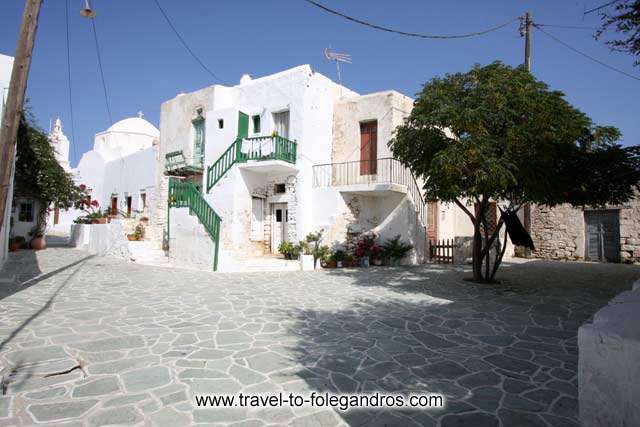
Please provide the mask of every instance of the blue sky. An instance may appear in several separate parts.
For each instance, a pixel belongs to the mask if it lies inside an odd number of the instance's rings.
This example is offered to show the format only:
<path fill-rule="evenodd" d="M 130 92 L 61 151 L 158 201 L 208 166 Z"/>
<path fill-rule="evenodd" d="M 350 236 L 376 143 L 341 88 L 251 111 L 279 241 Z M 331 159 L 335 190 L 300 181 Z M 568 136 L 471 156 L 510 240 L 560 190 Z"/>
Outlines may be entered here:
<path fill-rule="evenodd" d="M 158 0 L 192 48 L 213 71 L 227 83 L 236 84 L 243 72 L 261 76 L 308 62 L 315 70 L 335 79 L 335 66 L 324 59 L 322 51 L 326 47 L 352 54 L 354 63 L 344 67 L 343 80 L 346 85 L 362 94 L 393 88 L 413 97 L 430 77 L 469 69 L 475 63 L 486 64 L 497 59 L 514 66 L 522 63 L 523 39 L 518 36 L 517 23 L 487 35 L 470 39 L 445 41 L 414 39 L 375 31 L 327 14 L 301 0 L 190 1 Z M 114 122 L 142 110 L 148 120 L 158 126 L 160 104 L 180 92 L 198 89 L 215 83 L 187 53 L 164 21 L 153 0 L 93 0 L 106 80 Z M 583 16 L 584 10 L 601 4 L 602 0 L 489 1 L 401 0 L 388 1 L 354 0 L 349 1 L 321 0 L 327 6 L 373 22 L 409 31 L 442 34 L 476 31 L 498 24 L 530 10 L 537 23 L 596 27 L 598 20 L 596 15 Z M 625 144 L 640 144 L 640 134 L 637 105 L 640 83 L 604 68 L 574 53 L 534 29 L 533 40 L 533 73 L 556 89 L 564 91 L 569 101 L 586 113 L 597 123 L 618 126 L 623 133 Z M 43 3 L 28 88 L 30 104 L 42 128 L 48 129 L 50 120 L 60 115 L 65 126 L 65 133 L 71 138 L 66 59 L 65 0 L 50 0 Z M 71 148 L 71 161 L 74 166 L 83 152 L 92 148 L 94 134 L 109 127 L 90 22 L 79 15 L 82 0 L 70 0 L 71 57 L 76 149 Z M 574 47 L 639 77 L 640 68 L 634 68 L 632 56 L 611 52 L 600 42 L 594 40 L 589 30 L 545 28 Z M 3 1 L 0 17 L 0 53 L 13 55 L 24 2 L 20 0 Z"/>

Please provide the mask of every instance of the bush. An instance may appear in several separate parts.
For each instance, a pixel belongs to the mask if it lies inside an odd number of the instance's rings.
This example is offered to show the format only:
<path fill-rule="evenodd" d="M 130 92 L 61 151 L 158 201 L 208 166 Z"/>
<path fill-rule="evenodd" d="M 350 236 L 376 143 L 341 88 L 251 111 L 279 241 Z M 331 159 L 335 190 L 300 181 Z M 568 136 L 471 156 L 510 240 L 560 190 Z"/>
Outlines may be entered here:
<path fill-rule="evenodd" d="M 295 254 L 295 251 L 295 246 L 290 242 L 281 242 L 279 246 L 278 247 L 278 252 L 282 254 L 285 258 L 286 259 L 294 259 L 294 253 L 296 257 L 299 254 Z"/>
<path fill-rule="evenodd" d="M 400 242 L 400 235 L 398 235 L 393 238 L 386 241 L 382 246 L 382 257 L 389 260 L 394 261 L 398 261 L 405 257 L 413 248 L 411 244 Z"/>

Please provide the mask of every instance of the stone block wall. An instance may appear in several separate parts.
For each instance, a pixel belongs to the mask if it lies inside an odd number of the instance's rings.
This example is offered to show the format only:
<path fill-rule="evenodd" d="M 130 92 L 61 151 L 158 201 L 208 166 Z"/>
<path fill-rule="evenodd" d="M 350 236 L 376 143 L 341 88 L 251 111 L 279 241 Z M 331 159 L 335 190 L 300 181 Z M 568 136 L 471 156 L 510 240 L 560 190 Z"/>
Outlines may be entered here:
<path fill-rule="evenodd" d="M 532 252 L 532 256 L 545 259 L 568 260 L 584 259 L 585 251 L 585 224 L 584 213 L 585 209 L 573 207 L 565 204 L 551 208 L 546 206 L 532 205 L 531 210 L 531 236 L 537 251 Z M 635 198 L 621 206 L 606 206 L 605 209 L 614 209 L 619 210 L 620 238 L 620 258 L 622 262 L 640 262 L 640 194 L 636 194 Z"/>

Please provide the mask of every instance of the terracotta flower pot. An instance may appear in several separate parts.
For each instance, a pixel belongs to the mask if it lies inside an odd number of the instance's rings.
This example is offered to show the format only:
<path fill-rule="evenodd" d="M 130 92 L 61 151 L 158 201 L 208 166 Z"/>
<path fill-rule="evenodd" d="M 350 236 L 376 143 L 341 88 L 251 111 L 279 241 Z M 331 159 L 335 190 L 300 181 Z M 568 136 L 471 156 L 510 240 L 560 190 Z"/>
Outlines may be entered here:
<path fill-rule="evenodd" d="M 13 242 L 9 244 L 9 252 L 13 252 L 17 251 L 21 249 L 21 244 L 19 243 L 15 243 Z"/>
<path fill-rule="evenodd" d="M 30 243 L 31 244 L 31 248 L 35 250 L 41 250 L 46 248 L 46 242 L 44 236 L 37 236 L 32 239 Z"/>
<path fill-rule="evenodd" d="M 128 240 L 131 241 L 137 241 L 139 240 L 135 235 L 131 234 L 129 235 L 127 235 Z"/>
<path fill-rule="evenodd" d="M 96 218 L 92 219 L 91 223 L 94 224 L 106 224 L 107 222 L 107 218 L 103 218 L 105 217 L 101 218 Z"/>

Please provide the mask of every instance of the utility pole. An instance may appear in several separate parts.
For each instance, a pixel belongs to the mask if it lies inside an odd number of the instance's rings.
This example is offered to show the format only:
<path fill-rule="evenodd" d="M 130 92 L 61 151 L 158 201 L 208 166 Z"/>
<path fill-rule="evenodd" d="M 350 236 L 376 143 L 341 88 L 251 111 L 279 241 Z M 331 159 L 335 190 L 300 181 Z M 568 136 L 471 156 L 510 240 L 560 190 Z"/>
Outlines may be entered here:
<path fill-rule="evenodd" d="M 8 95 L 0 132 L 0 232 L 2 231 L 7 208 L 10 204 L 12 196 L 9 191 L 13 172 L 17 135 L 25 94 L 40 10 L 42 0 L 25 0 L 25 6 L 12 71 Z"/>
<path fill-rule="evenodd" d="M 531 69 L 531 34 L 533 26 L 532 16 L 531 12 L 526 12 L 524 20 L 524 28 L 525 46 L 524 61 L 525 67 L 530 73 Z"/>

